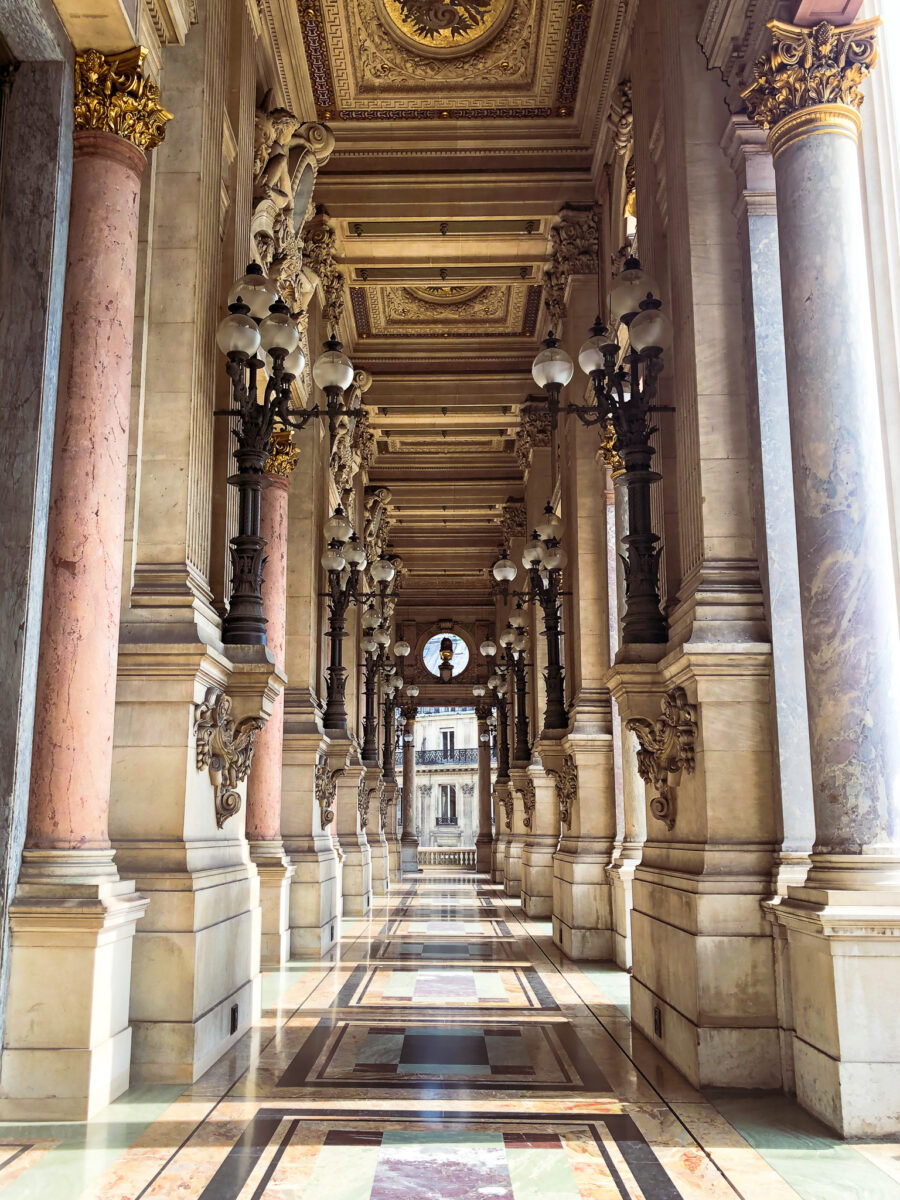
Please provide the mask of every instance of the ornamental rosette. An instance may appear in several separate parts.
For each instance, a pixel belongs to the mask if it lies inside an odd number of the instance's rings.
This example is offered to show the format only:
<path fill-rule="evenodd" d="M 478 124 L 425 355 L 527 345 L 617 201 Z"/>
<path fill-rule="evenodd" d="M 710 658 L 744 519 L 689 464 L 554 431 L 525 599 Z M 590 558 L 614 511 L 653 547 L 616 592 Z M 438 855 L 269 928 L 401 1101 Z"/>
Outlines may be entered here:
<path fill-rule="evenodd" d="M 765 130 L 800 111 L 820 105 L 842 105 L 859 109 L 864 98 L 859 88 L 877 61 L 876 35 L 881 19 L 874 18 L 839 28 L 824 20 L 812 28 L 800 27 L 774 20 L 767 23 L 774 39 L 771 49 L 757 60 L 754 69 L 754 83 L 742 92 L 750 117 Z"/>
<path fill-rule="evenodd" d="M 166 125 L 173 115 L 161 105 L 159 87 L 144 76 L 141 67 L 147 52 L 142 46 L 117 55 L 106 55 L 92 49 L 78 55 L 75 62 L 74 123 L 76 130 L 95 130 L 111 133 L 123 138 L 145 153 L 159 145 L 165 137 Z"/>

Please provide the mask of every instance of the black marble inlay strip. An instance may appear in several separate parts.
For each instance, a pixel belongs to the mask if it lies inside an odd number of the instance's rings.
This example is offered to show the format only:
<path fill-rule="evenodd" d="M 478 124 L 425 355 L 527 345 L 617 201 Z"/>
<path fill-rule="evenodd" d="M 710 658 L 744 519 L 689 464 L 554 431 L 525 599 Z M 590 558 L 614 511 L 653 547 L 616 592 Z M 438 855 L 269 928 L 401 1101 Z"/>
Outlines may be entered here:
<path fill-rule="evenodd" d="M 573 1028 L 566 1022 L 554 1026 L 559 1041 L 587 1089 L 609 1093 L 612 1089 L 607 1079 Z"/>
<path fill-rule="evenodd" d="M 349 1024 L 344 1024 L 334 1041 L 323 1064 L 317 1073 L 317 1077 L 320 1079 L 324 1078 L 325 1072 L 333 1059 L 344 1037 L 350 1028 Z"/>
<path fill-rule="evenodd" d="M 552 995 L 536 968 L 532 966 L 524 967 L 524 973 L 530 987 L 542 1009 L 559 1010 L 559 1006 Z"/>
<path fill-rule="evenodd" d="M 199 1200 L 234 1200 L 238 1196 L 263 1153 L 275 1135 L 282 1120 L 296 1114 L 283 1114 L 279 1111 L 263 1110 L 251 1121 L 200 1195 Z"/>
<path fill-rule="evenodd" d="M 286 1133 L 263 1174 L 250 1200 L 261 1200 L 284 1154 L 286 1148 L 292 1139 L 299 1125 L 299 1119 L 291 1122 Z"/>
<path fill-rule="evenodd" d="M 527 1003 L 530 1008 L 535 1008 L 537 1005 L 530 995 L 523 976 L 520 972 L 518 968 L 514 968 L 514 976 L 521 989 Z"/>
<path fill-rule="evenodd" d="M 616 1186 L 620 1196 L 625 1200 L 630 1200 L 630 1192 L 627 1188 L 596 1126 L 590 1125 L 590 1131 L 599 1150 L 610 1175 Z M 654 1193 L 649 1193 L 648 1196 L 654 1196 Z"/>
<path fill-rule="evenodd" d="M 332 1008 L 339 1008 L 348 1007 L 365 974 L 369 969 L 368 964 L 358 964 L 351 973 L 345 983 L 339 991 L 337 996 L 330 1006 Z"/>
<path fill-rule="evenodd" d="M 643 1136 L 632 1118 L 626 1114 L 612 1114 L 604 1117 L 604 1122 L 612 1135 L 636 1181 L 644 1194 L 658 1200 L 680 1200 L 680 1192 L 670 1178 L 649 1144 Z"/>
<path fill-rule="evenodd" d="M 304 1086 L 315 1063 L 325 1046 L 334 1028 L 331 1022 L 320 1019 L 286 1069 L 275 1087 L 297 1087 Z"/>

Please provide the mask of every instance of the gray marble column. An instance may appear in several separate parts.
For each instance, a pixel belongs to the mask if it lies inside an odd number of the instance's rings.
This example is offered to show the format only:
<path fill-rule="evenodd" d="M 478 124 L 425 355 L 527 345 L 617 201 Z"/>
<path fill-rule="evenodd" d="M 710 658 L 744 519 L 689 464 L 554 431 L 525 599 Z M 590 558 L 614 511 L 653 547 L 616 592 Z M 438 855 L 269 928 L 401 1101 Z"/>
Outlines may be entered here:
<path fill-rule="evenodd" d="M 829 103 L 781 114 L 768 135 L 775 171 L 800 587 L 816 830 L 810 886 L 856 890 L 900 883 L 900 692 L 900 653 L 874 347 L 858 143 L 861 119 L 856 107 Z"/>

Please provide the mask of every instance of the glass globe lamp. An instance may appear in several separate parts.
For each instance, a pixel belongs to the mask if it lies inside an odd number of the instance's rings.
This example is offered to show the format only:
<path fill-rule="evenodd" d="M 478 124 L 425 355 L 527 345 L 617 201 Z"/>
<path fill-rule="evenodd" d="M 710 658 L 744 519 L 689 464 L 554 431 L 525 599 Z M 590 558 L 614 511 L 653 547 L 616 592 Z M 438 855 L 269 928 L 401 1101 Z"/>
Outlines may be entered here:
<path fill-rule="evenodd" d="M 551 539 L 560 537 L 562 530 L 562 523 L 560 519 L 553 510 L 549 500 L 543 513 L 536 526 L 536 532 L 540 538 L 546 541 Z"/>
<path fill-rule="evenodd" d="M 568 557 L 566 550 L 563 546 L 559 545 L 554 547 L 549 548 L 545 557 L 543 565 L 546 570 L 558 570 L 562 569 L 567 565 Z"/>
<path fill-rule="evenodd" d="M 512 646 L 516 636 L 514 628 L 511 626 L 507 626 L 501 633 L 498 640 L 501 646 L 505 647 Z"/>
<path fill-rule="evenodd" d="M 478 684 L 473 686 L 472 691 L 473 695 L 477 698 L 484 697 L 486 693 L 486 689 L 484 685 Z"/>
<path fill-rule="evenodd" d="M 487 745 L 490 741 L 490 734 L 486 731 L 479 735 L 479 741 L 483 744 Z"/>
<path fill-rule="evenodd" d="M 330 389 L 345 390 L 353 381 L 354 369 L 350 359 L 343 353 L 341 343 L 330 339 L 325 345 L 325 351 L 316 359 L 312 369 L 314 382 L 324 391 Z"/>
<path fill-rule="evenodd" d="M 341 572 L 347 564 L 343 554 L 333 548 L 329 548 L 322 554 L 321 559 L 322 566 L 329 572 Z"/>
<path fill-rule="evenodd" d="M 385 647 L 390 646 L 390 633 L 385 628 L 376 628 L 372 635 L 373 640 L 379 645 Z"/>
<path fill-rule="evenodd" d="M 379 584 L 383 583 L 387 584 L 393 580 L 395 573 L 395 568 L 389 559 L 381 558 L 372 563 L 369 570 L 370 575 L 375 583 Z"/>
<path fill-rule="evenodd" d="M 509 583 L 515 580 L 517 573 L 516 565 L 507 557 L 503 557 L 495 562 L 492 568 L 492 573 L 494 577 L 498 582 Z"/>
<path fill-rule="evenodd" d="M 568 353 L 561 347 L 555 337 L 551 336 L 545 340 L 543 349 L 537 355 L 532 366 L 532 375 L 537 385 L 543 389 L 555 387 L 563 387 L 569 383 L 574 373 L 574 365 Z"/>
<path fill-rule="evenodd" d="M 419 694 L 420 690 L 418 686 L 413 683 L 406 688 L 408 696 L 412 698 L 416 698 Z"/>
<path fill-rule="evenodd" d="M 497 647 L 492 639 L 488 638 L 480 644 L 480 653 L 485 657 L 493 657 L 497 652 Z"/>
<path fill-rule="evenodd" d="M 283 370 L 285 374 L 295 378 L 302 374 L 306 361 L 303 352 L 298 345 L 296 348 L 286 355 L 283 364 Z"/>
<path fill-rule="evenodd" d="M 671 321 L 661 309 L 659 301 L 644 301 L 641 311 L 634 317 L 629 328 L 629 340 L 634 351 L 641 353 L 651 350 L 663 351 L 671 347 L 673 335 Z"/>
<path fill-rule="evenodd" d="M 496 672 L 490 676 L 488 680 L 488 686 L 493 689 L 497 690 L 502 681 L 502 677 Z"/>
<path fill-rule="evenodd" d="M 260 335 L 258 327 L 251 317 L 238 313 L 229 313 L 219 324 L 216 337 L 219 349 L 226 355 L 242 353 L 250 357 L 255 354 L 260 344 Z"/>
<path fill-rule="evenodd" d="M 509 616 L 509 623 L 516 629 L 521 630 L 525 628 L 526 622 L 526 616 L 524 612 L 521 608 L 517 607 Z"/>
<path fill-rule="evenodd" d="M 404 639 L 396 643 L 394 647 L 394 653 L 403 659 L 411 653 L 411 647 Z"/>
<path fill-rule="evenodd" d="M 367 560 L 365 550 L 359 543 L 357 535 L 353 533 L 343 551 L 346 561 L 358 570 L 364 569 Z"/>
<path fill-rule="evenodd" d="M 324 535 L 327 540 L 335 540 L 343 543 L 348 541 L 353 531 L 352 525 L 339 504 L 331 516 L 325 523 L 323 529 Z"/>
<path fill-rule="evenodd" d="M 543 560 L 545 553 L 545 549 L 542 542 L 536 532 L 531 541 L 524 547 L 522 559 L 523 565 L 526 570 L 540 564 Z"/>
<path fill-rule="evenodd" d="M 626 260 L 621 272 L 610 290 L 609 299 L 611 314 L 614 320 L 623 321 L 627 326 L 640 310 L 640 303 L 647 298 L 648 294 L 659 295 L 659 286 L 655 279 L 641 268 L 639 260 L 633 257 Z"/>
<path fill-rule="evenodd" d="M 272 282 L 258 270 L 250 270 L 235 281 L 228 294 L 227 302 L 228 307 L 239 302 L 249 308 L 251 316 L 261 320 L 267 316 L 272 305 L 278 302 L 279 296 L 276 288 Z"/>
<path fill-rule="evenodd" d="M 361 639 L 360 644 L 363 652 L 367 654 L 376 652 L 378 648 L 378 644 L 374 638 L 368 637 Z"/>
<path fill-rule="evenodd" d="M 361 619 L 362 628 L 369 633 L 380 625 L 380 618 L 374 607 L 369 607 L 364 610 Z"/>
<path fill-rule="evenodd" d="M 259 325 L 260 342 L 263 348 L 270 352 L 282 351 L 286 355 L 295 350 L 299 344 L 299 331 L 297 325 L 286 308 L 282 304 L 283 311 L 272 311 Z"/>

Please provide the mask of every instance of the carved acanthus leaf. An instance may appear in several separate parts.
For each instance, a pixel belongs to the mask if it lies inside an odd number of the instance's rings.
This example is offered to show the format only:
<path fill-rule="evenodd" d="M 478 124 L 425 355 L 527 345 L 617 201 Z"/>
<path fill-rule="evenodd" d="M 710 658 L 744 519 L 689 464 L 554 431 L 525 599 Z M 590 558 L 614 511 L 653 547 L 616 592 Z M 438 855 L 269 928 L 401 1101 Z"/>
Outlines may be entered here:
<path fill-rule="evenodd" d="M 594 208 L 584 209 L 566 207 L 561 210 L 557 224 L 550 230 L 550 262 L 543 275 L 544 301 L 550 315 L 551 326 L 558 331 L 567 315 L 565 296 L 568 280 L 572 275 L 597 274 L 598 265 L 598 210 Z"/>
<path fill-rule="evenodd" d="M 335 814 L 336 788 L 337 780 L 343 772 L 341 769 L 332 772 L 325 757 L 320 757 L 316 763 L 314 787 L 316 799 L 320 807 L 321 825 L 323 830 L 333 822 Z"/>
<path fill-rule="evenodd" d="M 754 69 L 754 82 L 742 93 L 750 117 L 766 130 L 800 110 L 823 104 L 844 105 L 859 108 L 864 100 L 859 88 L 877 61 L 876 34 L 882 20 L 877 17 L 839 28 L 824 20 L 811 28 L 796 26 L 776 20 L 767 23 L 773 38 L 772 48 L 757 60 Z"/>
<path fill-rule="evenodd" d="M 204 700 L 196 706 L 193 730 L 196 742 L 196 762 L 198 770 L 207 770 L 214 789 L 215 820 L 218 828 L 222 828 L 226 821 L 240 810 L 241 800 L 238 785 L 246 779 L 251 767 L 255 737 L 265 723 L 261 718 L 248 717 L 236 722 L 232 715 L 232 701 L 223 690 L 213 685 L 207 689 Z"/>
<path fill-rule="evenodd" d="M 578 792 L 578 771 L 574 756 L 566 753 L 560 772 L 549 768 L 548 773 L 554 776 L 561 823 L 567 830 L 571 829 L 572 817 Z"/>
<path fill-rule="evenodd" d="M 173 115 L 161 105 L 159 87 L 143 75 L 142 65 L 147 52 L 142 46 L 120 54 L 106 55 L 92 48 L 75 56 L 74 125 L 76 130 L 95 130 L 110 133 L 123 138 L 145 153 L 160 144 L 165 137 L 166 125 Z"/>
<path fill-rule="evenodd" d="M 636 735 L 640 747 L 637 753 L 638 771 L 643 781 L 657 793 L 650 798 L 650 813 L 670 830 L 674 828 L 676 817 L 677 790 L 682 771 L 693 774 L 695 767 L 694 745 L 697 732 L 696 707 L 688 702 L 685 690 L 681 687 L 675 687 L 667 693 L 662 702 L 662 715 L 655 722 L 642 718 L 632 718 L 627 721 L 627 729 Z"/>
<path fill-rule="evenodd" d="M 329 327 L 337 329 L 345 306 L 344 279 L 335 262 L 336 233 L 326 213 L 319 212 L 312 223 L 305 239 L 306 266 L 319 278 L 323 293 L 323 315 Z"/>
<path fill-rule="evenodd" d="M 360 826 L 362 830 L 366 830 L 368 823 L 371 797 L 375 790 L 367 781 L 365 775 L 360 777 L 357 796 L 357 807 L 359 816 Z"/>
<path fill-rule="evenodd" d="M 551 425 L 549 412 L 546 405 L 526 403 L 520 410 L 520 421 L 515 440 L 515 453 L 523 472 L 527 472 L 531 463 L 532 453 L 535 448 L 549 447 L 551 438 Z"/>
<path fill-rule="evenodd" d="M 530 777 L 526 777 L 520 790 L 522 798 L 524 813 L 523 824 L 526 829 L 531 830 L 536 806 L 536 794 L 534 782 Z"/>
<path fill-rule="evenodd" d="M 526 537 L 528 533 L 526 523 L 526 506 L 524 501 L 512 501 L 505 504 L 502 511 L 500 521 L 504 539 L 504 544 L 508 548 L 512 539 L 519 537 Z"/>
<path fill-rule="evenodd" d="M 512 793 L 508 785 L 495 784 L 494 793 L 495 799 L 503 809 L 505 820 L 505 827 L 508 831 L 512 829 L 512 824 L 514 808 L 514 803 Z"/>

